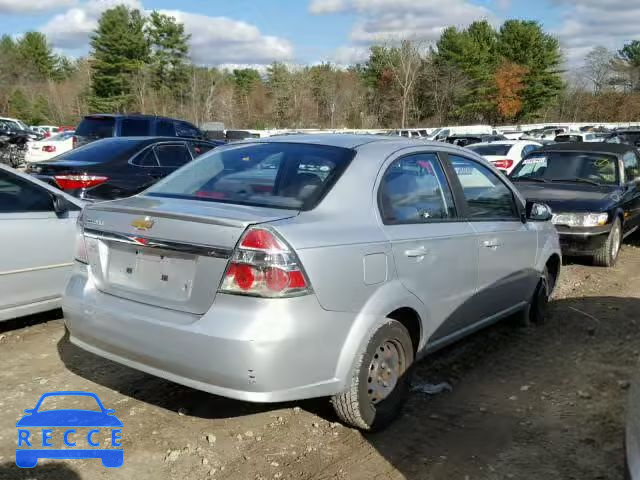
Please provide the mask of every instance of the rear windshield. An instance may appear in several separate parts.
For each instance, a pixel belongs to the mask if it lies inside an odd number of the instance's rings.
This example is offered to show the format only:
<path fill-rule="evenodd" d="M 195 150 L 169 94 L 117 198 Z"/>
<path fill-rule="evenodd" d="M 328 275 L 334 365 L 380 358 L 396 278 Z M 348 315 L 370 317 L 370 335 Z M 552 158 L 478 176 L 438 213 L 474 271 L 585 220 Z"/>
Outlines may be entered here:
<path fill-rule="evenodd" d="M 111 139 L 105 139 L 90 143 L 62 154 L 56 157 L 55 161 L 80 161 L 85 162 L 100 163 L 117 159 L 126 156 L 133 156 L 134 153 L 141 149 L 144 144 L 137 140 L 129 140 L 125 138 L 115 138 Z"/>
<path fill-rule="evenodd" d="M 79 136 L 94 138 L 105 138 L 114 136 L 115 119 L 111 117 L 85 117 L 81 122 L 76 131 L 76 135 Z"/>
<path fill-rule="evenodd" d="M 550 151 L 534 153 L 525 158 L 509 176 L 515 181 L 531 178 L 552 182 L 573 181 L 586 181 L 603 185 L 610 185 L 617 184 L 619 176 L 617 157 L 613 155 L 593 152 L 557 152 Z"/>
<path fill-rule="evenodd" d="M 579 142 L 583 141 L 582 136 L 576 135 L 559 135 L 555 137 L 555 141 L 558 142 Z"/>
<path fill-rule="evenodd" d="M 354 150 L 329 146 L 278 142 L 245 144 L 220 148 L 202 156 L 155 185 L 145 192 L 146 195 L 190 199 L 288 209 L 307 210 L 314 208 L 333 185 L 348 165 L 354 155 Z"/>
<path fill-rule="evenodd" d="M 469 149 L 482 156 L 500 156 L 507 155 L 509 151 L 512 147 L 512 145 L 491 144 L 489 145 L 474 145 L 467 147 Z"/>

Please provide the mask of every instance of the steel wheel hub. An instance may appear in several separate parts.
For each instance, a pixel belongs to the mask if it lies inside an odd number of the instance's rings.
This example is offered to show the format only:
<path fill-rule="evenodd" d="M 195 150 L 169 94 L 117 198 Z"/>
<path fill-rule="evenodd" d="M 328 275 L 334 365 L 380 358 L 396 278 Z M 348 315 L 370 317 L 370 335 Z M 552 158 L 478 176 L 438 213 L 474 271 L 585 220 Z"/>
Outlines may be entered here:
<path fill-rule="evenodd" d="M 389 396 L 396 386 L 403 371 L 403 356 L 401 347 L 392 341 L 386 339 L 376 350 L 368 370 L 367 388 L 369 400 L 375 405 Z"/>
<path fill-rule="evenodd" d="M 619 228 L 615 228 L 612 234 L 612 245 L 611 252 L 612 258 L 616 258 L 619 250 L 621 241 L 620 234 L 620 230 Z"/>

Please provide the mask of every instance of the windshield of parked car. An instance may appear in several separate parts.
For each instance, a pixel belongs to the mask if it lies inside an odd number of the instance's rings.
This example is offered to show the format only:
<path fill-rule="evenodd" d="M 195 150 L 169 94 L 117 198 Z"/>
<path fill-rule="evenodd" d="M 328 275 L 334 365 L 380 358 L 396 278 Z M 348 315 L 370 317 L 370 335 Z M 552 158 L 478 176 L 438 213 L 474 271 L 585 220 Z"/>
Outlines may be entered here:
<path fill-rule="evenodd" d="M 507 155 L 509 151 L 512 147 L 512 145 L 496 144 L 489 144 L 485 145 L 473 145 L 466 147 L 469 149 L 480 155 L 485 156 L 500 156 Z"/>
<path fill-rule="evenodd" d="M 618 183 L 619 178 L 618 163 L 615 155 L 595 152 L 560 152 L 549 151 L 534 153 L 524 159 L 511 174 L 512 180 L 517 181 L 529 178 L 550 181 L 588 181 L 604 185 L 613 185 Z"/>
<path fill-rule="evenodd" d="M 347 166 L 354 155 L 354 150 L 330 146 L 295 143 L 264 143 L 244 144 L 218 149 L 202 156 L 146 191 L 145 195 L 191 199 L 269 207 L 307 210 L 312 209 L 329 190 Z"/>
<path fill-rule="evenodd" d="M 55 141 L 53 142 L 60 141 L 64 141 L 74 136 L 74 132 L 72 131 L 68 131 L 54 135 L 47 139 L 48 142 Z"/>
<path fill-rule="evenodd" d="M 583 141 L 583 137 L 580 135 L 558 135 L 555 137 L 555 141 L 559 143 L 564 142 L 579 142 Z"/>

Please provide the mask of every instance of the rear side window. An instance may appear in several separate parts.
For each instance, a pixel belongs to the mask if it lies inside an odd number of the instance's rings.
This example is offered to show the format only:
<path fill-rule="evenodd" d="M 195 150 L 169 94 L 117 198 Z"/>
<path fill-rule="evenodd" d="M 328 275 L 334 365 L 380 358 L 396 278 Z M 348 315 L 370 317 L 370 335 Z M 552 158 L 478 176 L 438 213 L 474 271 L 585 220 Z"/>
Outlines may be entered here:
<path fill-rule="evenodd" d="M 217 146 L 214 144 L 203 142 L 189 142 L 189 145 L 194 158 L 208 152 Z"/>
<path fill-rule="evenodd" d="M 111 117 L 85 117 L 76 130 L 75 134 L 78 136 L 87 137 L 95 139 L 111 137 L 114 135 L 115 119 Z"/>
<path fill-rule="evenodd" d="M 0 170 L 0 213 L 20 213 L 53 211 L 53 204 L 51 195 L 46 190 L 23 179 L 13 175 L 3 170 Z"/>
<path fill-rule="evenodd" d="M 152 196 L 163 196 L 278 208 L 308 210 L 314 208 L 338 179 L 355 154 L 354 150 L 330 146 L 279 142 L 268 143 L 244 144 L 218 148 L 200 157 L 149 189 L 145 194 Z"/>
<path fill-rule="evenodd" d="M 161 119 L 157 121 L 156 128 L 156 135 L 161 136 L 168 136 L 172 137 L 176 136 L 176 129 L 173 121 Z"/>
<path fill-rule="evenodd" d="M 160 167 L 180 167 L 190 162 L 192 159 L 191 155 L 185 145 L 181 145 L 159 145 L 155 147 L 155 151 Z"/>
<path fill-rule="evenodd" d="M 158 162 L 153 148 L 147 148 L 132 161 L 133 165 L 144 167 L 159 167 Z"/>
<path fill-rule="evenodd" d="M 121 136 L 125 137 L 132 136 L 148 136 L 150 133 L 150 120 L 148 119 L 124 118 L 121 123 Z"/>
<path fill-rule="evenodd" d="M 382 218 L 385 224 L 421 223 L 455 217 L 455 211 L 452 194 L 436 154 L 430 153 L 412 155 L 396 160 L 390 165 L 381 182 L 379 194 L 379 205 Z"/>

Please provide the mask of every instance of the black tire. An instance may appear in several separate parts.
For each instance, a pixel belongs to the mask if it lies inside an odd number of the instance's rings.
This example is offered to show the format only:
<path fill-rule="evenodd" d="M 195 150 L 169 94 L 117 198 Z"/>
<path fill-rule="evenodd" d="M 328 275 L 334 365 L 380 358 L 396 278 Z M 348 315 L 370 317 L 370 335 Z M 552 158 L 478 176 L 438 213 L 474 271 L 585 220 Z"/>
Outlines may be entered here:
<path fill-rule="evenodd" d="M 533 295 L 527 308 L 517 317 L 519 325 L 526 327 L 532 324 L 543 324 L 545 320 L 549 301 L 550 292 L 553 279 L 550 278 L 547 268 L 545 268 L 539 280 Z"/>
<path fill-rule="evenodd" d="M 593 256 L 593 264 L 597 266 L 608 267 L 614 266 L 617 260 L 622 242 L 622 227 L 620 219 L 616 218 L 613 224 L 606 241 L 595 253 Z"/>
<path fill-rule="evenodd" d="M 332 397 L 331 402 L 338 416 L 344 423 L 365 431 L 378 431 L 390 424 L 400 413 L 409 396 L 411 367 L 414 359 L 414 350 L 410 336 L 406 328 L 399 322 L 395 320 L 388 320 L 388 322 L 379 328 L 371 337 L 364 351 L 360 353 L 352 375 L 350 384 L 347 390 Z M 397 350 L 399 359 L 398 378 L 394 387 L 383 400 L 372 399 L 371 381 L 376 382 L 373 378 L 369 376 L 379 357 L 390 345 Z"/>

